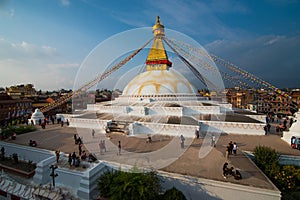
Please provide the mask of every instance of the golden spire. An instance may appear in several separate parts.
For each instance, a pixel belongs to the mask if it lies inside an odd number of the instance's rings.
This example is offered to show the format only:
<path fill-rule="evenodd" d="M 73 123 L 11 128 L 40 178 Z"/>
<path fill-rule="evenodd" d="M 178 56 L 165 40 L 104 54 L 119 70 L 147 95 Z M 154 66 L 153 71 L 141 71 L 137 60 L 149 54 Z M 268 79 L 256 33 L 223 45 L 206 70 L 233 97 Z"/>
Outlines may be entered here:
<path fill-rule="evenodd" d="M 164 36 L 164 27 L 161 23 L 160 21 L 160 17 L 158 16 L 157 16 L 155 25 L 153 26 L 152 31 L 154 34 L 154 36 L 160 36 L 158 35 Z"/>
<path fill-rule="evenodd" d="M 168 57 L 165 48 L 163 44 L 162 37 L 164 37 L 164 26 L 162 25 L 160 21 L 160 19 L 159 15 L 156 19 L 156 23 L 153 27 L 152 31 L 153 31 L 155 37 L 151 48 L 148 55 L 146 62 L 147 68 L 148 71 L 155 70 L 168 70 L 172 65 L 172 64 L 168 59 Z"/>

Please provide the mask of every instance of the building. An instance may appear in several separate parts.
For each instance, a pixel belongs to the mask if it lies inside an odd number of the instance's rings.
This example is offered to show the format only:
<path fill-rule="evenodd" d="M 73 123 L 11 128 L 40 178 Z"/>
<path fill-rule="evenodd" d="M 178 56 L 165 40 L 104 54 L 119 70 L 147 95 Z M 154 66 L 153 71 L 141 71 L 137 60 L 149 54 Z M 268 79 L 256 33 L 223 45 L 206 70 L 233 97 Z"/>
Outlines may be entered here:
<path fill-rule="evenodd" d="M 253 106 L 257 99 L 257 94 L 256 90 L 252 89 L 242 89 L 238 87 L 234 87 L 236 88 L 228 88 L 226 92 L 226 94 L 227 102 L 231 103 L 234 108 L 247 109 L 251 110 L 256 109 L 256 106 Z"/>
<path fill-rule="evenodd" d="M 21 99 L 29 97 L 36 96 L 37 94 L 37 93 L 33 85 L 34 84 L 19 84 L 21 85 L 11 86 L 6 89 L 6 93 L 14 99 Z"/>
<path fill-rule="evenodd" d="M 280 116 L 292 115 L 295 111 L 293 109 L 292 103 L 292 99 L 287 96 L 282 95 L 278 95 L 273 92 L 274 91 L 270 91 L 264 92 L 266 91 L 261 91 L 257 103 L 257 112 L 260 113 L 271 113 L 276 114 Z"/>
<path fill-rule="evenodd" d="M 32 112 L 32 100 L 26 98 L 22 99 L 15 99 L 11 98 L 8 94 L 4 93 L 0 93 L 0 125 L 3 126 L 7 125 L 10 123 L 14 123 L 15 120 L 20 120 L 20 122 L 25 122 L 25 121 L 29 116 Z"/>

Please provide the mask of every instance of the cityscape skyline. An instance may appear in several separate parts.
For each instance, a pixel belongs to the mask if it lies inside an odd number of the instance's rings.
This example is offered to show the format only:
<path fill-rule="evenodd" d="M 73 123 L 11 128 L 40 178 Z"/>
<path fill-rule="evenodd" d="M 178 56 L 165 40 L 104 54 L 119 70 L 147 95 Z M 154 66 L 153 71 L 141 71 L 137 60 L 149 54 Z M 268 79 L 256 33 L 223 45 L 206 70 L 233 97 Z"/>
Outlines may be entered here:
<path fill-rule="evenodd" d="M 300 49 L 300 15 L 298 11 L 300 6 L 299 1 L 263 1 L 259 2 L 245 1 L 241 2 L 229 1 L 196 1 L 190 2 L 181 0 L 160 2 L 156 1 L 107 2 L 89 1 L 70 1 L 66 0 L 56 1 L 40 1 L 30 0 L 18 2 L 6 0 L 0 2 L 0 22 L 4 28 L 0 30 L 0 88 L 13 85 L 31 83 L 37 88 L 44 90 L 72 89 L 77 72 L 81 64 L 92 49 L 100 43 L 115 34 L 135 28 L 150 27 L 154 24 L 155 16 L 161 16 L 162 23 L 168 28 L 184 33 L 200 43 L 205 49 L 226 59 L 261 78 L 280 88 L 289 87 L 299 87 L 300 59 L 297 53 Z M 175 13 L 174 10 L 181 10 Z"/>

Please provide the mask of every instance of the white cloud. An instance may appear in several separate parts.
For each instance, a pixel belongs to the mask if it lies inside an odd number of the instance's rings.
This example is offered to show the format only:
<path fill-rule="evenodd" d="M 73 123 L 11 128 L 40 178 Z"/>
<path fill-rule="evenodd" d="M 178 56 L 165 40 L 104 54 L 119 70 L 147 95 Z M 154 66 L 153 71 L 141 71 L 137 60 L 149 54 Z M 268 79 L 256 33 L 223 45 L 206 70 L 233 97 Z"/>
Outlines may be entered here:
<path fill-rule="evenodd" d="M 33 83 L 37 89 L 44 89 L 48 90 L 52 89 L 71 88 L 73 84 L 75 75 L 79 66 L 78 62 L 71 62 L 67 60 L 59 54 L 56 48 L 45 45 L 41 45 L 41 46 L 23 41 L 19 43 L 6 41 L 3 37 L 0 40 L 0 70 L 1 72 L 0 77 L 1 83 L 0 87 L 23 83 Z"/>
<path fill-rule="evenodd" d="M 66 68 L 68 69 L 77 68 L 81 65 L 78 63 L 52 63 L 48 64 L 48 67 L 53 68 L 57 68 L 55 69 L 60 68 Z"/>
<path fill-rule="evenodd" d="M 61 5 L 65 6 L 69 6 L 70 5 L 70 1 L 68 0 L 60 0 L 61 4 Z"/>
<path fill-rule="evenodd" d="M 36 56 L 47 57 L 56 56 L 57 52 L 56 48 L 45 45 L 40 46 L 23 41 L 20 43 L 10 42 L 2 38 L 0 41 L 0 59 L 2 58 L 6 58 L 7 56 L 20 58 L 21 57 L 31 57 Z"/>
<path fill-rule="evenodd" d="M 41 47 L 44 52 L 49 55 L 54 55 L 57 51 L 57 49 L 49 46 L 44 45 Z"/>
<path fill-rule="evenodd" d="M 270 40 L 266 41 L 264 44 L 265 46 L 270 45 L 272 45 L 279 41 L 280 41 L 286 37 L 284 36 L 273 36 L 275 37 L 271 37 Z"/>

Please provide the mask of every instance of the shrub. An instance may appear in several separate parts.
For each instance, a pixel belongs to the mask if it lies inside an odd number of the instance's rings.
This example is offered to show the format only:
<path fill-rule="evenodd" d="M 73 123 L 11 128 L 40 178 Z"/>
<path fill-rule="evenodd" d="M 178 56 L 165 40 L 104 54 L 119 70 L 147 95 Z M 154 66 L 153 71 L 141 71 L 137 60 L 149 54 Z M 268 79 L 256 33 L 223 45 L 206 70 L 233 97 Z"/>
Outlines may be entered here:
<path fill-rule="evenodd" d="M 286 166 L 282 166 L 282 168 L 280 172 L 277 176 L 273 177 L 275 178 L 276 185 L 283 191 L 292 191 L 299 190 L 300 176 L 300 171 L 299 167 L 294 166 L 290 165 L 284 165 Z"/>
<path fill-rule="evenodd" d="M 22 134 L 34 131 L 37 129 L 33 126 L 20 126 L 18 127 L 14 127 L 13 126 L 12 131 L 19 135 L 20 134 Z"/>
<path fill-rule="evenodd" d="M 162 195 L 161 194 L 161 198 L 159 199 L 164 200 L 186 200 L 186 198 L 183 193 L 179 190 L 176 188 L 174 187 L 168 190 Z"/>
<path fill-rule="evenodd" d="M 275 150 L 269 147 L 263 146 L 257 146 L 254 150 L 254 156 L 255 156 L 254 160 L 258 167 L 261 168 L 267 175 L 274 172 L 271 171 L 274 170 L 275 167 L 279 165 L 279 156 Z"/>
<path fill-rule="evenodd" d="M 275 150 L 271 149 L 270 147 L 259 146 L 254 149 L 254 153 L 255 157 L 254 160 L 258 166 L 274 183 L 282 193 L 282 199 L 299 199 L 300 192 L 300 168 L 296 166 L 288 165 L 279 165 L 279 157 Z"/>
<path fill-rule="evenodd" d="M 157 199 L 160 192 L 161 191 L 160 180 L 156 173 L 152 171 L 145 173 L 137 173 L 118 171 L 107 171 L 101 175 L 97 182 L 97 185 L 101 196 L 114 200 L 120 199 L 125 200 L 153 200 Z"/>
<path fill-rule="evenodd" d="M 9 126 L 8 128 L 4 129 L 2 129 L 2 133 L 0 134 L 5 135 L 8 137 L 12 136 L 14 132 L 15 133 L 18 135 L 34 131 L 37 129 L 33 126 Z"/>
<path fill-rule="evenodd" d="M 108 170 L 104 172 L 99 179 L 98 178 L 97 184 L 99 191 L 103 197 L 108 197 L 110 196 L 110 192 L 112 185 L 113 187 L 114 181 L 114 177 L 117 176 L 118 176 L 119 171 L 110 171 Z"/>

